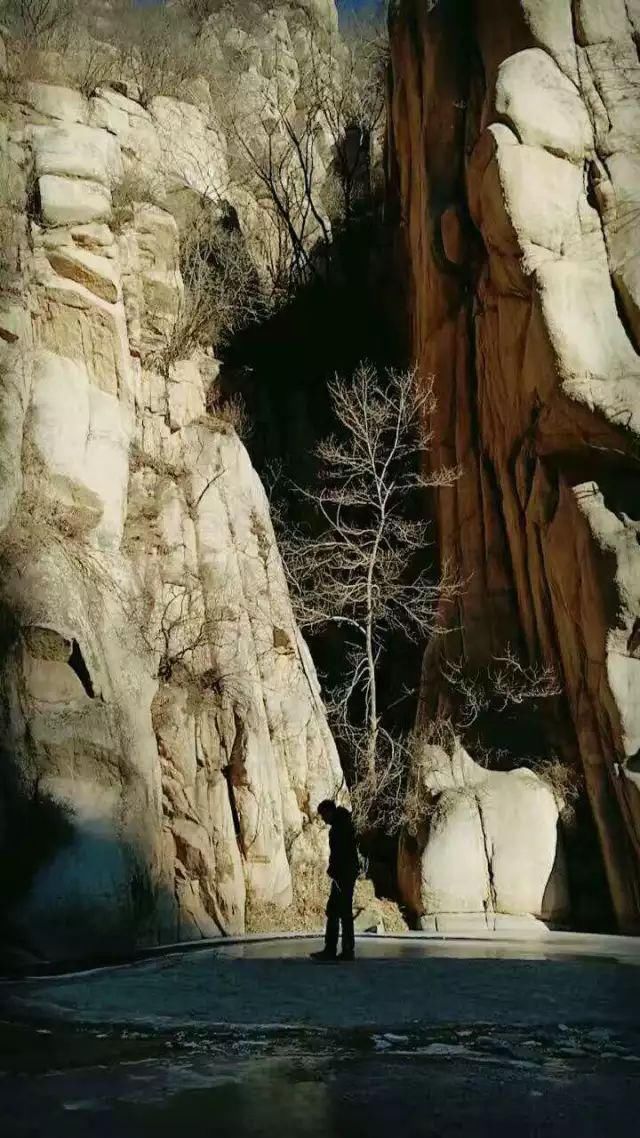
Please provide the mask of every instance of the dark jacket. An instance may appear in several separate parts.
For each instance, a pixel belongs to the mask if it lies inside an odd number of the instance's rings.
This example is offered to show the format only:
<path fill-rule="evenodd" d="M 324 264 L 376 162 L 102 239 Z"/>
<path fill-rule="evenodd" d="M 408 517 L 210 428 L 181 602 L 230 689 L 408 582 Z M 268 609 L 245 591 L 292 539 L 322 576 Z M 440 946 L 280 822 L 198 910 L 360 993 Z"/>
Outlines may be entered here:
<path fill-rule="evenodd" d="M 330 853 L 328 873 L 333 880 L 355 880 L 359 871 L 359 863 L 356 837 L 353 825 L 351 813 L 343 807 L 337 807 L 335 816 L 330 828 L 329 837 Z"/>

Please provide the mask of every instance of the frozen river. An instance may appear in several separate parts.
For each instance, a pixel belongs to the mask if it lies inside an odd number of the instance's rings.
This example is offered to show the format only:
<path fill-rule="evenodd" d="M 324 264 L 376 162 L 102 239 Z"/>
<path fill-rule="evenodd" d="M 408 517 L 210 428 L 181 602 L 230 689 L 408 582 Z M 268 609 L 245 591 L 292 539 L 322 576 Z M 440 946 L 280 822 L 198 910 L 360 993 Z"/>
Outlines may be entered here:
<path fill-rule="evenodd" d="M 259 1136 L 386 1136 L 510 1135 L 636 1138 L 640 1105 L 640 947 L 635 940 L 557 935 L 534 941 L 370 938 L 359 942 L 359 960 L 353 965 L 315 965 L 307 955 L 317 945 L 309 939 L 270 939 L 218 944 L 163 954 L 123 967 L 6 983 L 0 988 L 4 1023 L 0 1031 L 0 1110 L 5 1138 L 174 1135 Z"/>

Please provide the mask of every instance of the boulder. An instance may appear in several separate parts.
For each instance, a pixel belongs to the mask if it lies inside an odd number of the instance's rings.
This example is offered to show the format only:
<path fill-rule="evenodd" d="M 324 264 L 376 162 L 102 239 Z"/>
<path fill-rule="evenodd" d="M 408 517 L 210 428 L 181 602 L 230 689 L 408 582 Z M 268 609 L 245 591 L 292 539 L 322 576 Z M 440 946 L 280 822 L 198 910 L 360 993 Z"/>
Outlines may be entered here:
<path fill-rule="evenodd" d="M 24 100 L 33 110 L 46 117 L 71 123 L 87 125 L 88 120 L 88 102 L 80 92 L 63 86 L 34 81 L 30 81 L 25 84 Z"/>
<path fill-rule="evenodd" d="M 546 51 L 538 48 L 530 48 L 507 57 L 499 67 L 495 89 L 495 112 L 500 121 L 507 121 L 522 144 L 536 146 L 553 154 L 581 163 L 593 147 L 593 133 L 589 113 L 576 86 Z"/>
<path fill-rule="evenodd" d="M 109 190 L 102 184 L 93 180 L 83 180 L 47 174 L 38 179 L 39 194 L 43 220 L 48 225 L 70 225 L 89 222 L 100 222 L 109 220 L 111 213 L 111 198 Z"/>
<path fill-rule="evenodd" d="M 108 187 L 122 174 L 120 147 L 116 139 L 106 131 L 83 125 L 37 126 L 32 128 L 32 143 L 35 161 L 35 169 L 38 176 L 49 175 L 90 180 Z"/>
<path fill-rule="evenodd" d="M 530 916 L 555 924 L 565 924 L 569 918 L 568 886 L 560 825 L 560 804 L 550 785 L 526 768 L 503 773 L 488 771 L 472 763 L 465 751 L 465 766 L 471 777 L 458 782 L 453 763 L 449 780 L 437 748 L 425 752 L 425 780 L 434 795 L 432 812 L 416 836 L 405 835 L 400 849 L 399 872 L 401 891 L 406 904 L 420 917 L 434 918 L 441 929 L 441 918 L 469 917 L 485 925 L 497 915 Z"/>
<path fill-rule="evenodd" d="M 354 926 L 356 934 L 368 933 L 373 934 L 384 935 L 385 931 L 385 927 L 383 917 L 379 911 L 372 909 L 365 909 L 355 914 L 354 922 Z"/>
<path fill-rule="evenodd" d="M 110 303 L 115 303 L 120 297 L 119 276 L 117 270 L 109 259 L 83 250 L 66 247 L 62 247 L 48 252 L 48 260 L 52 267 L 58 274 L 82 285 L 97 296 Z"/>

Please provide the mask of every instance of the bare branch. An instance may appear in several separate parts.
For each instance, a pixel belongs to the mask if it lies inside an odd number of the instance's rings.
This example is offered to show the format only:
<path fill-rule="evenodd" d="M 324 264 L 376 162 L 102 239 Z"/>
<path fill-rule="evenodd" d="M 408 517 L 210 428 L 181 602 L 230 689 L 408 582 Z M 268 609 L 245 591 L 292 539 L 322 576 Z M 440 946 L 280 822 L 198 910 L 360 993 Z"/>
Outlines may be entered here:
<path fill-rule="evenodd" d="M 299 491 L 304 501 L 314 508 L 317 525 L 310 533 L 294 526 L 283 529 L 280 540 L 296 615 L 302 627 L 315 630 L 334 624 L 342 628 L 348 639 L 342 682 L 328 694 L 330 718 L 349 751 L 355 775 L 355 791 L 370 797 L 375 786 L 375 810 L 397 817 L 389 804 L 403 782 L 398 764 L 405 751 L 384 725 L 385 709 L 380 705 L 379 670 L 391 634 L 419 643 L 441 628 L 443 603 L 459 595 L 461 584 L 452 572 L 439 577 L 424 559 L 431 537 L 428 523 L 421 519 L 419 498 L 427 481 L 419 474 L 426 447 L 423 424 L 434 407 L 432 379 L 422 380 L 415 371 L 378 373 L 371 365 L 362 364 L 349 382 L 337 378 L 329 387 L 340 434 L 323 440 L 317 448 L 320 467 L 318 487 Z M 434 473 L 445 487 L 454 481 L 454 471 Z"/>

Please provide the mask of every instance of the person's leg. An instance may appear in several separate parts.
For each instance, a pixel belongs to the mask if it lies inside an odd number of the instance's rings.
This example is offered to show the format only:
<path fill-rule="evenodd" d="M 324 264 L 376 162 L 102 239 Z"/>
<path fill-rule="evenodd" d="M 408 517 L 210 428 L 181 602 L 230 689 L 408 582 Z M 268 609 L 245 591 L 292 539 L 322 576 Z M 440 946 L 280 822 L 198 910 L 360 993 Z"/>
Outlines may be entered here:
<path fill-rule="evenodd" d="M 336 883 L 332 882 L 330 894 L 326 910 L 326 914 L 327 918 L 325 936 L 325 954 L 335 956 L 337 952 L 341 907 L 340 892 Z"/>
<path fill-rule="evenodd" d="M 341 894 L 340 898 L 341 904 L 342 944 L 342 954 L 346 957 L 350 957 L 354 956 L 355 942 L 353 908 L 353 894 L 355 885 L 355 881 L 349 881 L 341 884 Z"/>

